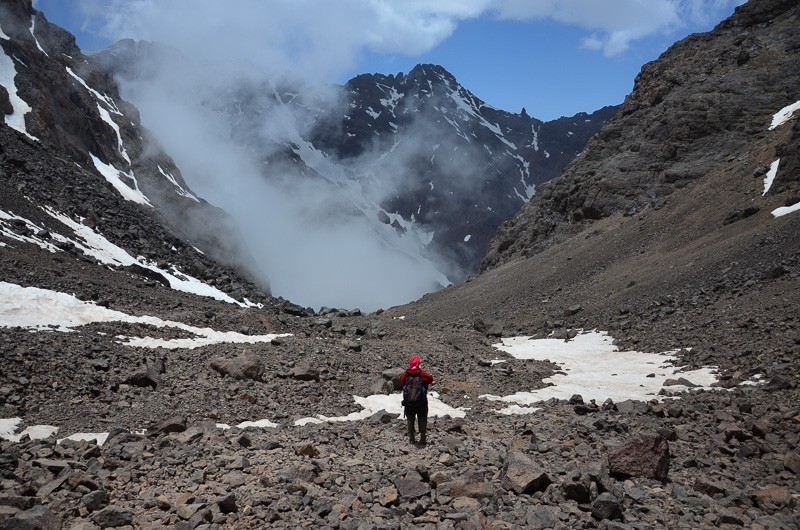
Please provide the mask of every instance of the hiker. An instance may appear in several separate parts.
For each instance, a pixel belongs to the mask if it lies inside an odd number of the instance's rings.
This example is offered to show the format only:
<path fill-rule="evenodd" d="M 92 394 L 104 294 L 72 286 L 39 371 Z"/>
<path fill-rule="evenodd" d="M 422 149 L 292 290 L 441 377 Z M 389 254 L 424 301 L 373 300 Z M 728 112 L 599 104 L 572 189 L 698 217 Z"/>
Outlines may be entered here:
<path fill-rule="evenodd" d="M 407 425 L 410 443 L 415 445 L 415 417 L 418 423 L 421 444 L 426 444 L 427 417 L 428 413 L 427 390 L 428 386 L 433 383 L 433 376 L 420 368 L 421 360 L 419 356 L 412 356 L 409 361 L 409 367 L 400 375 L 400 381 L 403 386 L 403 398 L 404 414 L 407 419 Z"/>

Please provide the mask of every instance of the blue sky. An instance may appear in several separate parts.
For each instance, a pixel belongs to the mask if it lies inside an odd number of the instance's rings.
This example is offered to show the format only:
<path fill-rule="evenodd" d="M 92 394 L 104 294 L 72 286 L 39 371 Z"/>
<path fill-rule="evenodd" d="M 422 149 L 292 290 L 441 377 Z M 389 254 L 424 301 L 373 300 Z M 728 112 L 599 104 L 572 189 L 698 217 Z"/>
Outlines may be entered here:
<path fill-rule="evenodd" d="M 524 106 L 530 115 L 547 120 L 622 102 L 642 64 L 655 59 L 674 42 L 693 32 L 706 31 L 731 14 L 741 0 L 483 0 L 238 0 L 234 2 L 215 0 L 37 0 L 36 5 L 50 20 L 73 32 L 83 50 L 99 49 L 123 37 L 159 40 L 177 46 L 191 55 L 197 53 L 206 61 L 229 65 L 236 57 L 265 72 L 294 69 L 310 82 L 342 82 L 359 73 L 407 73 L 416 63 L 442 64 L 468 89 L 493 106 L 517 113 Z"/>

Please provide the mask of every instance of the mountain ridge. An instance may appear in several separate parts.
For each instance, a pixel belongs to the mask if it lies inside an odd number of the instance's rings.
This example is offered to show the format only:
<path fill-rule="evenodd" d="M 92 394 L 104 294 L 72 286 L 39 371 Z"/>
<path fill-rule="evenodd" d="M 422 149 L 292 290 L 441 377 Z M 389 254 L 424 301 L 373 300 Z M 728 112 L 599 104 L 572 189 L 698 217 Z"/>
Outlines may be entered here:
<path fill-rule="evenodd" d="M 250 150 L 265 180 L 272 183 L 317 182 L 359 212 L 359 221 L 368 223 L 377 236 L 419 262 L 430 261 L 447 279 L 431 278 L 443 285 L 474 273 L 496 226 L 510 217 L 531 197 L 537 185 L 557 175 L 617 108 L 611 107 L 545 123 L 525 115 L 509 113 L 486 105 L 439 65 L 418 65 L 405 75 L 361 74 L 341 86 L 318 88 L 295 84 L 231 80 L 210 91 L 198 104 L 228 118 L 231 137 Z M 133 86 L 142 81 L 161 82 L 151 66 L 164 59 L 168 82 L 173 82 L 177 71 L 192 70 L 187 59 L 168 47 L 151 43 L 123 41 L 92 57 L 92 61 Z M 346 205 L 329 212 L 334 223 Z M 284 124 L 282 129 L 273 130 L 273 122 Z M 134 66 L 143 56 L 147 64 Z"/>
<path fill-rule="evenodd" d="M 793 74 L 794 54 L 799 42 L 794 36 L 779 32 L 780 42 L 769 42 L 757 32 L 769 31 L 764 24 L 791 24 L 795 17 L 792 2 L 762 4 L 755 2 L 739 8 L 734 16 L 710 32 L 691 36 L 672 46 L 659 60 L 645 65 L 636 80 L 633 91 L 625 100 L 618 114 L 560 178 L 543 187 L 541 195 L 499 230 L 482 265 L 484 270 L 518 257 L 530 255 L 548 244 L 548 238 L 567 236 L 575 225 L 584 225 L 618 212 L 631 213 L 660 204 L 675 189 L 684 187 L 707 172 L 724 156 L 736 155 L 758 131 L 764 131 L 763 121 L 784 106 L 793 102 L 796 80 Z M 783 186 L 794 190 L 793 175 L 797 166 L 797 149 L 789 142 L 777 148 L 788 168 Z M 715 42 L 715 64 L 709 65 L 694 57 L 697 47 Z"/>

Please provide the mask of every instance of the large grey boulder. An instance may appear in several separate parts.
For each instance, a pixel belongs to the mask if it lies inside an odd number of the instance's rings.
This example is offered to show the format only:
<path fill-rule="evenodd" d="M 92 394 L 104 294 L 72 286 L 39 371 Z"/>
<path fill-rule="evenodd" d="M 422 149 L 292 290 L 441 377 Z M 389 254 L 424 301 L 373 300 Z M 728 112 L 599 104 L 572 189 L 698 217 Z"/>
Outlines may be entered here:
<path fill-rule="evenodd" d="M 250 351 L 246 351 L 234 359 L 216 358 L 211 361 L 211 368 L 224 376 L 229 376 L 235 379 L 262 381 L 265 369 L 260 358 L 254 353 Z"/>
<path fill-rule="evenodd" d="M 519 494 L 525 493 L 528 494 L 539 491 L 543 491 L 552 481 L 544 469 L 523 453 L 519 452 L 513 452 L 509 454 L 502 473 L 501 485 L 504 489 L 513 491 Z"/>

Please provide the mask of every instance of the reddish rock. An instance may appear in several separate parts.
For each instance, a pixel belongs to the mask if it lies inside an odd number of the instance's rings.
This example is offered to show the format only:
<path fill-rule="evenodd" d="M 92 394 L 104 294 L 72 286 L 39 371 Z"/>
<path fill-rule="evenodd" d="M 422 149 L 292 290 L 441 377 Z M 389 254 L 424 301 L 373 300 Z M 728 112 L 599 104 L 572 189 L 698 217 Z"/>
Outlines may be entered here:
<path fill-rule="evenodd" d="M 670 463 L 670 456 L 669 445 L 666 439 L 658 434 L 634 438 L 608 455 L 609 470 L 612 475 L 627 477 L 647 477 L 662 481 L 667 479 Z"/>

